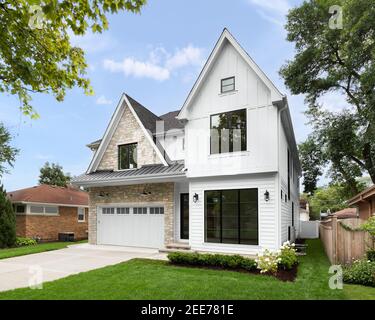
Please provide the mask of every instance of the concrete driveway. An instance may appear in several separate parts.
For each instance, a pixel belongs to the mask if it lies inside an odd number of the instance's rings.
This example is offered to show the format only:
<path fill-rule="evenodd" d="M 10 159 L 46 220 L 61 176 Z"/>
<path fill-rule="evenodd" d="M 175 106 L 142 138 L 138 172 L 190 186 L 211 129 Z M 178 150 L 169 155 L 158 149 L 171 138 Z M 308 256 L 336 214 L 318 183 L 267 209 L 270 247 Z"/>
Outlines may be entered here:
<path fill-rule="evenodd" d="M 67 248 L 53 251 L 34 254 L 0 260 L 0 291 L 10 290 L 15 288 L 28 287 L 31 285 L 36 285 L 41 282 L 51 281 L 69 276 L 69 275 L 76 274 L 126 261 L 135 258 L 144 258 L 166 260 L 166 254 L 159 253 L 158 250 L 141 248 L 127 247 L 103 246 L 94 246 L 87 244 L 71 245 Z"/>

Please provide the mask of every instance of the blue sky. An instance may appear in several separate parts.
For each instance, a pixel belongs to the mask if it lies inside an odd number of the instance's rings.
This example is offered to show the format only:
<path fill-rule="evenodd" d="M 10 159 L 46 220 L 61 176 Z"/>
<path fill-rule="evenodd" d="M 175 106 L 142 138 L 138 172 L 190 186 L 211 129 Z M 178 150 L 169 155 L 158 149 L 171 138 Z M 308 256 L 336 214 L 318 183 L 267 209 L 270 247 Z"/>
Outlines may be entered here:
<path fill-rule="evenodd" d="M 9 129 L 13 136 L 12 144 L 20 149 L 15 165 L 3 178 L 3 183 L 8 191 L 37 184 L 39 169 L 46 161 L 59 163 L 65 170 L 73 175 L 81 174 L 86 170 L 92 155 L 86 144 L 101 137 L 114 110 L 122 92 L 126 92 L 157 114 L 162 114 L 180 108 L 192 86 L 205 60 L 208 56 L 224 27 L 226 26 L 258 64 L 283 92 L 288 94 L 297 141 L 302 141 L 309 132 L 303 112 L 304 108 L 303 97 L 290 96 L 278 74 L 279 67 L 293 56 L 293 45 L 285 40 L 286 34 L 282 26 L 285 20 L 284 16 L 288 9 L 303 1 L 281 0 L 241 0 L 231 1 L 227 0 L 183 1 L 168 0 L 156 1 L 150 0 L 140 15 L 122 13 L 109 17 L 109 30 L 102 34 L 98 34 L 72 39 L 74 44 L 80 46 L 85 50 L 89 67 L 88 73 L 96 96 L 85 96 L 82 90 L 77 88 L 68 92 L 63 103 L 56 102 L 52 96 L 44 95 L 34 95 L 32 104 L 41 116 L 40 120 L 32 120 L 21 115 L 18 109 L 18 100 L 12 96 L 0 95 L 0 119 Z M 331 108 L 335 108 L 338 98 L 332 95 L 327 101 Z"/>

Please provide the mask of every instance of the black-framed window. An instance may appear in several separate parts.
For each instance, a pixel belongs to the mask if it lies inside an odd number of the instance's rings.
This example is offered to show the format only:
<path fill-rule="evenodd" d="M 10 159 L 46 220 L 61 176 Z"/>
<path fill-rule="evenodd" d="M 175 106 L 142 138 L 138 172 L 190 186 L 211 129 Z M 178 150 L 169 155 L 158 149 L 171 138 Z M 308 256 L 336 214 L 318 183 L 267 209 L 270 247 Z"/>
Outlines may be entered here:
<path fill-rule="evenodd" d="M 235 90 L 235 77 L 233 76 L 234 77 L 230 77 L 223 79 L 221 79 L 221 93 L 225 93 L 230 92 Z"/>
<path fill-rule="evenodd" d="M 239 110 L 223 113 L 211 115 L 210 120 L 210 153 L 213 154 L 227 153 L 247 150 L 247 128 L 246 109 Z"/>
<path fill-rule="evenodd" d="M 120 170 L 137 168 L 137 143 L 133 143 L 131 144 L 118 145 L 118 169 Z"/>
<path fill-rule="evenodd" d="M 213 243 L 241 244 L 252 245 L 258 245 L 259 240 L 258 231 L 258 189 L 236 189 L 234 190 L 223 190 L 205 191 L 205 241 Z"/>

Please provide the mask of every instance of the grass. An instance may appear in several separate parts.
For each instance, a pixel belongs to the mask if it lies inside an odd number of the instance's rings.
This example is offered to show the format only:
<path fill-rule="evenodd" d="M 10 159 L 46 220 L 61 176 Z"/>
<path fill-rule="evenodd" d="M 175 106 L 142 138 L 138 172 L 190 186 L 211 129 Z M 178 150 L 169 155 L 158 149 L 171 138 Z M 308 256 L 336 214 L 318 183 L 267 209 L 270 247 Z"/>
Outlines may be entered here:
<path fill-rule="evenodd" d="M 37 245 L 28 246 L 13 248 L 4 249 L 0 249 L 0 259 L 2 259 L 20 256 L 37 253 L 49 251 L 66 248 L 68 245 L 80 243 L 84 242 L 86 241 L 81 241 L 77 242 L 54 242 L 37 244 Z"/>
<path fill-rule="evenodd" d="M 344 290 L 331 290 L 328 286 L 329 272 L 328 274 L 329 264 L 319 240 L 310 240 L 307 256 L 301 257 L 297 278 L 295 282 L 282 282 L 272 277 L 235 272 L 183 267 L 170 265 L 166 262 L 141 259 L 136 259 L 123 263 L 71 276 L 44 284 L 43 290 L 33 290 L 26 288 L 0 293 L 0 299 L 360 299 L 364 298 L 375 299 L 375 288 L 367 288 L 359 286 L 345 285 Z"/>

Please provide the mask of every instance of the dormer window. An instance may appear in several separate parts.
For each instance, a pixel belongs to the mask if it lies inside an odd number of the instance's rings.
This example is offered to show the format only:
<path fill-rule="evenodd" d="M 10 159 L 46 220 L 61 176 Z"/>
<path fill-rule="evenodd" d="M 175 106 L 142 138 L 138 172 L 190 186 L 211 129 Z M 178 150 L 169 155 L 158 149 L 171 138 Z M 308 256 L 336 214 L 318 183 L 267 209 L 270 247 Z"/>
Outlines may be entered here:
<path fill-rule="evenodd" d="M 221 80 L 221 93 L 225 93 L 230 92 L 235 90 L 235 76 L 227 78 Z"/>
<path fill-rule="evenodd" d="M 118 145 L 118 169 L 121 170 L 132 169 L 137 168 L 137 143 L 134 143 L 130 144 Z"/>

